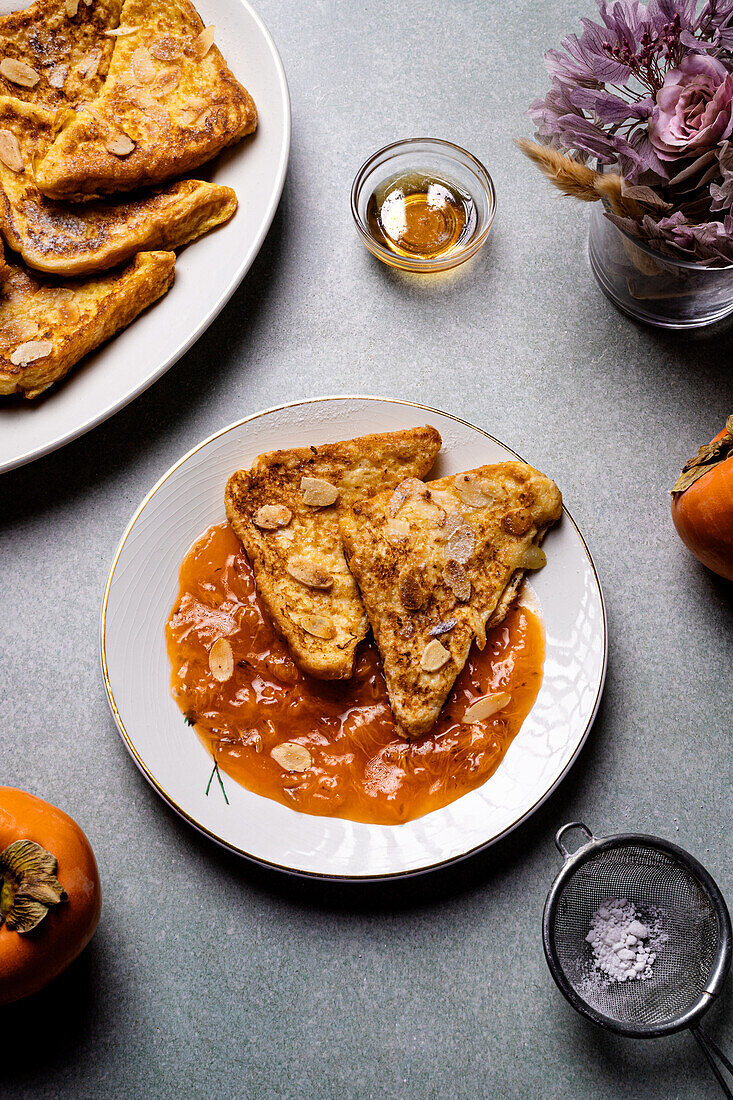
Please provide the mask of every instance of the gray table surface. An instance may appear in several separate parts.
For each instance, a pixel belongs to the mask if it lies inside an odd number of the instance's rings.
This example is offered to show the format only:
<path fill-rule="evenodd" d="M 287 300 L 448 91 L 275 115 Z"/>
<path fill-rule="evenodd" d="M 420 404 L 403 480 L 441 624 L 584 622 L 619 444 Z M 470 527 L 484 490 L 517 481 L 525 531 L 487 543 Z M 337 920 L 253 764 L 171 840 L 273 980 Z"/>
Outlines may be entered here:
<path fill-rule="evenodd" d="M 706 864 L 731 901 L 731 614 L 733 587 L 700 568 L 680 544 L 670 522 L 668 489 L 685 459 L 733 412 L 730 328 L 685 337 L 641 328 L 617 313 L 592 283 L 585 253 L 587 210 L 553 195 L 512 145 L 512 135 L 532 132 L 522 111 L 545 86 L 541 56 L 589 5 L 577 0 L 367 1 L 363 3 L 259 1 L 282 54 L 293 97 L 293 148 L 283 202 L 259 257 L 239 291 L 205 336 L 164 378 L 111 421 L 56 454 L 0 478 L 0 782 L 30 789 L 68 810 L 86 829 L 97 853 L 106 901 L 96 938 L 77 964 L 47 992 L 0 1015 L 0 1093 L 5 1097 L 159 1097 L 338 1098 L 567 1097 L 713 1098 L 718 1094 L 689 1035 L 637 1044 L 604 1034 L 574 1014 L 553 985 L 540 948 L 540 911 L 559 862 L 551 839 L 559 824 L 581 816 L 599 832 L 649 830 L 686 846 Z M 390 888 L 328 889 L 255 870 L 201 838 L 164 806 L 130 762 L 108 711 L 98 663 L 98 613 L 110 559 L 134 508 L 159 476 L 190 446 L 232 420 L 272 404 L 332 392 L 370 393 L 411 399 L 449 410 L 489 430 L 556 479 L 595 556 L 609 608 L 610 661 L 602 708 L 578 764 L 539 813 L 505 842 L 452 871 Z M 418 279 L 384 269 L 358 242 L 347 205 L 351 178 L 369 152 L 397 137 L 428 133 L 456 140 L 484 159 L 496 181 L 500 209 L 488 246 L 453 278 Z M 733 1007 L 729 990 L 708 1017 L 713 1036 L 733 1050 Z"/>

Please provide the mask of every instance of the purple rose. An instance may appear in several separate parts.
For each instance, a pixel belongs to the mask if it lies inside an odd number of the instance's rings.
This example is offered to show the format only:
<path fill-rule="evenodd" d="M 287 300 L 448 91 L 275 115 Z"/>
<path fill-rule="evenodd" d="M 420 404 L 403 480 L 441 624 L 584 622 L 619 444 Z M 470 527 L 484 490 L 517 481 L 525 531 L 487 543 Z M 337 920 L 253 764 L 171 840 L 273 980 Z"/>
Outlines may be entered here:
<path fill-rule="evenodd" d="M 720 61 L 703 54 L 690 54 L 683 59 L 678 67 L 669 71 L 656 98 L 656 104 L 649 123 L 649 137 L 661 160 L 671 160 L 697 155 L 715 146 L 728 137 L 733 129 L 733 76 Z"/>

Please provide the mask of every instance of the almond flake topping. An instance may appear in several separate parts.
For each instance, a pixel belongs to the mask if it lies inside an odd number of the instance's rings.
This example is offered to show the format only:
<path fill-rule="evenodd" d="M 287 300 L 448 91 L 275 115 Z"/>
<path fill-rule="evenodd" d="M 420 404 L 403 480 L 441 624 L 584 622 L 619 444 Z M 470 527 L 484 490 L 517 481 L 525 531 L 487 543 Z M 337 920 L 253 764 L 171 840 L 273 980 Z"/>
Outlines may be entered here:
<path fill-rule="evenodd" d="M 476 535 L 474 529 L 466 524 L 455 529 L 449 538 L 447 548 L 450 558 L 461 564 L 466 564 L 470 559 L 475 551 L 476 543 Z"/>
<path fill-rule="evenodd" d="M 260 508 L 256 514 L 253 521 L 256 526 L 265 530 L 274 530 L 288 525 L 292 518 L 292 512 L 285 505 L 271 504 Z"/>
<path fill-rule="evenodd" d="M 292 772 L 304 772 L 312 765 L 311 753 L 302 745 L 292 742 L 284 742 L 272 748 L 270 756 L 285 770 Z"/>
<path fill-rule="evenodd" d="M 79 0 L 65 0 L 65 9 L 66 15 L 70 18 L 74 18 L 77 14 L 79 6 Z"/>
<path fill-rule="evenodd" d="M 470 609 L 472 624 L 478 647 L 482 652 L 486 645 L 486 622 L 475 610 Z"/>
<path fill-rule="evenodd" d="M 137 32 L 139 28 L 135 26 L 129 26 L 121 25 L 114 29 L 106 30 L 104 35 L 111 37 L 121 37 L 128 36 Z"/>
<path fill-rule="evenodd" d="M 334 579 L 331 573 L 310 559 L 295 556 L 287 562 L 286 570 L 290 576 L 309 587 L 324 590 L 328 590 L 333 587 Z"/>
<path fill-rule="evenodd" d="M 339 491 L 334 485 L 323 479 L 305 476 L 301 480 L 300 488 L 303 493 L 303 502 L 307 505 L 318 507 L 325 507 L 334 504 L 339 495 Z"/>
<path fill-rule="evenodd" d="M 336 631 L 334 625 L 331 620 L 322 615 L 306 615 L 301 620 L 300 625 L 307 633 L 324 640 L 332 640 L 336 635 Z"/>
<path fill-rule="evenodd" d="M 10 357 L 10 360 L 13 365 L 25 366 L 49 355 L 53 349 L 53 345 L 51 341 L 45 340 L 32 340 L 24 343 L 17 347 Z"/>
<path fill-rule="evenodd" d="M 139 82 L 143 84 L 150 83 L 154 78 L 156 74 L 155 66 L 151 55 L 148 49 L 144 46 L 139 46 L 133 52 L 130 63 L 132 72 Z"/>
<path fill-rule="evenodd" d="M 234 667 L 232 647 L 228 639 L 222 636 L 216 639 L 209 652 L 209 667 L 212 675 L 218 682 L 225 682 L 232 678 Z"/>
<path fill-rule="evenodd" d="M 443 667 L 450 659 L 450 653 L 437 639 L 433 639 L 426 646 L 423 652 L 420 663 L 423 670 L 429 672 L 436 671 Z"/>
<path fill-rule="evenodd" d="M 102 57 L 102 52 L 98 49 L 93 49 L 86 54 L 81 60 L 77 68 L 78 74 L 84 78 L 93 78 L 97 74 Z"/>
<path fill-rule="evenodd" d="M 130 154 L 135 148 L 135 143 L 125 134 L 121 134 L 111 139 L 105 143 L 105 147 L 110 154 L 120 157 L 124 157 Z"/>
<path fill-rule="evenodd" d="M 62 90 L 65 82 L 68 71 L 68 65 L 57 65 L 49 70 L 47 77 L 49 84 L 54 88 L 58 90 Z"/>
<path fill-rule="evenodd" d="M 180 83 L 181 77 L 181 66 L 174 66 L 158 75 L 151 86 L 150 90 L 152 95 L 156 97 L 163 97 L 174 91 Z"/>
<path fill-rule="evenodd" d="M 153 57 L 165 62 L 177 60 L 183 56 L 183 48 L 180 39 L 170 36 L 162 36 L 155 39 L 149 46 L 149 50 Z"/>
<path fill-rule="evenodd" d="M 506 692 L 489 693 L 478 698 L 468 707 L 462 719 L 463 723 L 470 724 L 486 719 L 506 707 L 511 700 L 510 694 Z"/>
<path fill-rule="evenodd" d="M 449 559 L 444 568 L 443 575 L 444 581 L 453 592 L 456 598 L 461 602 L 466 602 L 470 598 L 472 587 L 466 571 L 463 565 L 459 562 L 453 559 Z"/>
<path fill-rule="evenodd" d="M 206 56 L 214 43 L 215 29 L 215 25 L 209 25 L 199 34 L 194 43 L 194 50 L 198 59 L 201 60 Z"/>
<path fill-rule="evenodd" d="M 402 544 L 409 538 L 410 530 L 409 524 L 402 520 L 396 519 L 389 519 L 385 524 L 383 531 L 384 539 L 393 546 L 398 546 Z"/>
<path fill-rule="evenodd" d="M 400 581 L 399 586 L 400 596 L 403 606 L 408 610 L 415 611 L 420 609 L 426 601 L 427 594 L 424 588 L 420 577 L 416 572 L 412 571 L 404 574 Z"/>
<path fill-rule="evenodd" d="M 4 78 L 13 83 L 20 86 L 30 88 L 35 87 L 40 78 L 38 72 L 30 66 L 24 62 L 9 58 L 5 58 L 0 64 L 0 73 Z"/>
<path fill-rule="evenodd" d="M 434 637 L 449 633 L 454 629 L 457 624 L 457 619 L 449 619 L 435 625 L 435 626 L 430 629 L 429 636 Z"/>
<path fill-rule="evenodd" d="M 541 547 L 535 545 L 531 545 L 525 550 L 520 564 L 520 568 L 531 570 L 538 570 L 544 567 L 547 562 L 546 554 Z"/>
<path fill-rule="evenodd" d="M 426 488 L 423 482 L 416 478 L 407 478 L 397 485 L 390 500 L 389 508 L 388 509 L 390 517 L 394 518 L 407 499 L 424 492 Z"/>
<path fill-rule="evenodd" d="M 10 170 L 15 173 L 23 171 L 23 162 L 19 143 L 17 137 L 10 131 L 4 129 L 0 131 L 0 161 Z"/>
<path fill-rule="evenodd" d="M 455 490 L 463 503 L 467 506 L 473 508 L 480 508 L 485 507 L 491 503 L 491 499 L 483 490 L 478 482 L 469 474 L 461 474 L 456 479 L 454 484 Z"/>

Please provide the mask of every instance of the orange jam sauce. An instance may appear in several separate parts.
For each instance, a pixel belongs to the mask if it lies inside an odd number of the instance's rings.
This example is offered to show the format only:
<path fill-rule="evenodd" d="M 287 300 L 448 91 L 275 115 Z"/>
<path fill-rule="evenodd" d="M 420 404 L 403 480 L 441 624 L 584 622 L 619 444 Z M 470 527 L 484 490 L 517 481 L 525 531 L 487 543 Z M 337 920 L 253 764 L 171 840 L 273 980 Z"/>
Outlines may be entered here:
<path fill-rule="evenodd" d="M 346 682 L 321 682 L 299 671 L 260 605 L 249 560 L 229 524 L 210 527 L 187 553 L 180 570 L 180 591 L 166 628 L 173 696 L 222 771 L 248 789 L 302 812 L 381 824 L 402 823 L 444 806 L 484 783 L 494 773 L 534 702 L 541 684 L 544 652 L 542 623 L 527 607 L 515 604 L 501 625 L 488 632 L 484 651 L 474 646 L 431 734 L 411 743 L 398 736 L 389 706 L 380 658 L 371 636 L 358 647 L 353 678 Z M 487 720 L 465 725 L 461 720 L 469 704 L 479 695 L 495 691 L 510 692 L 512 702 Z M 312 766 L 302 773 L 285 771 L 269 754 L 284 740 L 304 745 L 311 754 Z M 209 648 L 220 636 L 227 636 L 234 655 L 234 675 L 220 684 L 209 670 Z"/>

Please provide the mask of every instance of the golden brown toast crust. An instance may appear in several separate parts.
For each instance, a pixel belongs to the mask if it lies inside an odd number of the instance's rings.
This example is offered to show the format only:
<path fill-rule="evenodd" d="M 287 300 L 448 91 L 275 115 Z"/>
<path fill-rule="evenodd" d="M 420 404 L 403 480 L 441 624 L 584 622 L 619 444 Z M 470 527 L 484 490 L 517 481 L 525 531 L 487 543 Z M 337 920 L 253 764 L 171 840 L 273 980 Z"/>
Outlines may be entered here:
<path fill-rule="evenodd" d="M 432 427 L 423 427 L 404 431 L 371 435 L 339 443 L 280 451 L 259 456 L 248 471 L 240 470 L 228 480 L 225 497 L 227 515 L 252 564 L 259 593 L 276 628 L 286 640 L 298 666 L 319 679 L 346 679 L 352 674 L 356 645 L 367 633 L 368 625 L 356 584 L 346 565 L 338 525 L 338 512 L 386 486 L 393 487 L 407 476 L 426 476 L 440 448 L 440 434 Z M 322 507 L 305 504 L 301 481 L 303 477 L 323 480 L 338 490 L 338 500 Z M 299 558 L 317 565 L 333 581 L 329 588 L 309 586 L 287 572 Z M 261 509 L 273 505 L 284 506 L 293 516 L 285 526 L 267 530 L 254 523 Z M 320 637 L 303 628 L 307 624 L 332 637 Z"/>
<path fill-rule="evenodd" d="M 141 252 L 126 268 L 86 281 L 58 281 L 38 278 L 20 266 L 6 264 L 0 271 L 0 395 L 20 393 L 29 398 L 36 397 L 68 373 L 82 357 L 125 327 L 149 305 L 167 292 L 174 279 L 175 255 L 169 252 Z M 13 362 L 11 357 L 28 344 L 51 345 L 47 353 L 27 363 Z"/>
<path fill-rule="evenodd" d="M 430 482 L 399 486 L 396 492 L 383 492 L 340 512 L 340 528 L 349 566 L 358 583 L 383 664 L 390 702 L 398 728 L 410 739 L 430 731 L 458 674 L 466 662 L 473 638 L 485 638 L 486 623 L 503 617 L 527 567 L 525 554 L 561 516 L 562 498 L 554 482 L 522 462 L 507 462 Z M 445 663 L 430 671 L 420 662 L 430 663 L 426 649 L 437 641 L 445 648 Z"/>
<path fill-rule="evenodd" d="M 32 104 L 25 104 L 11 97 L 0 96 L 0 129 L 15 134 L 23 163 L 22 170 L 15 172 L 0 160 L 0 229 L 11 248 L 18 252 L 30 268 L 61 276 L 76 276 L 117 266 L 131 259 L 138 251 L 169 250 L 180 247 L 231 218 L 237 207 L 236 194 L 232 189 L 200 181 L 184 180 L 142 196 L 72 205 L 48 200 L 37 190 L 32 173 L 33 159 L 49 145 L 53 135 L 55 113 Z"/>
<path fill-rule="evenodd" d="M 24 87 L 0 75 L 0 94 L 11 95 L 30 103 L 42 104 L 53 109 L 65 106 L 74 107 L 95 97 L 104 83 L 114 48 L 114 38 L 106 35 L 107 30 L 117 27 L 123 0 L 95 0 L 90 4 L 80 0 L 74 16 L 68 14 L 65 0 L 36 0 L 27 8 L 0 17 L 0 59 L 7 58 L 23 62 L 38 72 L 39 80 L 33 87 Z"/>
<path fill-rule="evenodd" d="M 49 151 L 36 167 L 36 180 L 42 194 L 58 199 L 79 199 L 158 184 L 171 177 L 190 172 L 257 127 L 257 112 L 251 96 L 233 76 L 215 44 L 201 57 L 198 35 L 205 29 L 202 20 L 188 0 L 126 0 L 120 16 L 121 26 L 138 28 L 134 33 L 117 37 L 107 79 L 98 97 L 79 114 L 69 113 Z M 118 156 L 107 147 L 123 135 L 135 144 L 130 152 Z"/>

